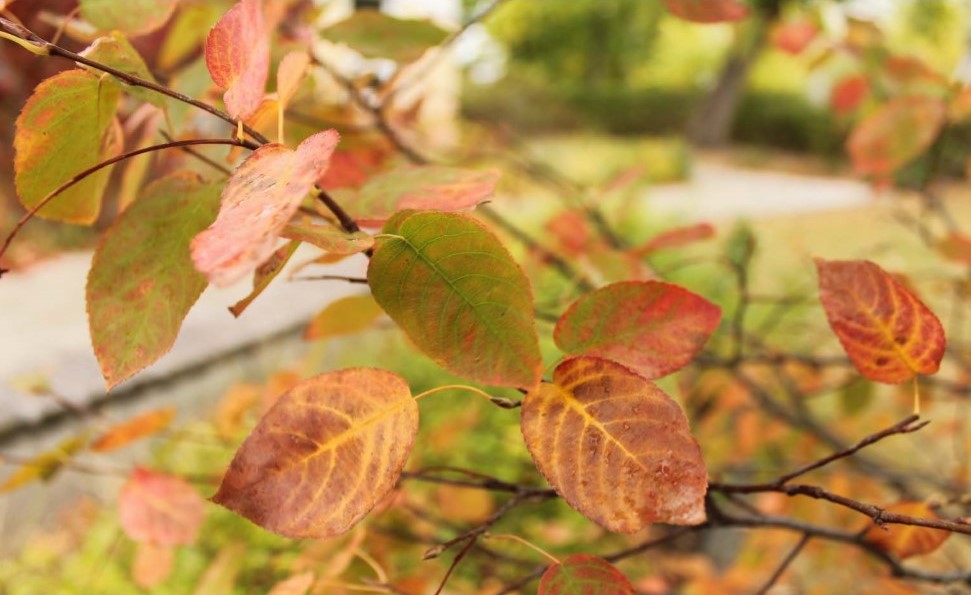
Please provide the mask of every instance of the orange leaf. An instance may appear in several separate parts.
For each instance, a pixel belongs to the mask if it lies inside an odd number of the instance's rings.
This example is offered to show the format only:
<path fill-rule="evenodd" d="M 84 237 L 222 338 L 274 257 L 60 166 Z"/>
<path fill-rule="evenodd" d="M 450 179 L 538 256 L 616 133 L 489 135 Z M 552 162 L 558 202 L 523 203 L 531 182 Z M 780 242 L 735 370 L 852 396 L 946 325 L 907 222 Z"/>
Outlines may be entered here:
<path fill-rule="evenodd" d="M 0 493 L 7 493 L 36 481 L 47 481 L 57 474 L 69 460 L 86 446 L 86 439 L 82 437 L 69 437 L 54 448 L 38 455 L 26 462 L 0 485 Z"/>
<path fill-rule="evenodd" d="M 938 241 L 934 246 L 941 255 L 950 260 L 967 265 L 971 265 L 971 238 L 958 232 L 951 232 L 948 236 Z"/>
<path fill-rule="evenodd" d="M 627 281 L 608 285 L 581 297 L 561 316 L 554 330 L 554 342 L 568 354 L 597 356 L 610 359 L 632 368 L 648 379 L 658 378 L 677 370 L 689 363 L 702 348 L 719 323 L 721 315 L 720 308 L 688 290 L 669 283 L 653 281 Z"/>
<path fill-rule="evenodd" d="M 316 315 L 307 328 L 303 338 L 309 341 L 357 333 L 370 327 L 383 313 L 381 309 L 370 294 L 357 295 L 345 297 L 334 301 Z"/>
<path fill-rule="evenodd" d="M 704 496 L 707 489 L 707 472 L 698 443 L 691 434 L 685 415 L 674 401 L 652 383 L 617 363 L 594 357 L 579 357 L 567 360 L 555 369 L 552 383 L 545 383 L 525 397 L 522 408 L 522 431 L 527 446 L 539 470 L 568 504 L 593 521 L 611 531 L 633 533 L 654 522 L 684 525 L 698 524 L 705 520 Z"/>
<path fill-rule="evenodd" d="M 903 559 L 933 552 L 938 548 L 950 537 L 951 533 L 947 531 L 925 527 L 897 524 L 886 524 L 872 526 L 864 536 L 864 540 L 897 557 Z M 920 502 L 904 501 L 889 506 L 884 510 L 893 513 L 925 518 L 936 518 L 937 516 L 927 504 Z"/>
<path fill-rule="evenodd" d="M 799 20 L 786 23 L 782 23 L 774 27 L 771 33 L 771 41 L 774 46 L 782 51 L 793 55 L 797 55 L 803 52 L 815 38 L 819 31 L 815 24 L 806 20 Z"/>
<path fill-rule="evenodd" d="M 132 569 L 132 579 L 139 586 L 145 589 L 152 589 L 162 584 L 171 574 L 174 567 L 174 547 L 167 545 L 158 545 L 147 543 L 139 543 L 135 551 Z"/>
<path fill-rule="evenodd" d="M 279 65 L 277 73 L 277 99 L 284 108 L 288 105 L 296 93 L 310 63 L 310 59 L 307 53 L 302 51 L 293 51 L 284 56 Z"/>
<path fill-rule="evenodd" d="M 568 557 L 560 563 L 552 565 L 544 572 L 539 585 L 538 595 L 632 595 L 636 592 L 628 579 L 615 567 L 604 559 L 592 555 L 576 554 Z"/>
<path fill-rule="evenodd" d="M 204 273 L 210 282 L 218 286 L 228 286 L 254 270 L 274 253 L 279 233 L 289 221 L 316 180 L 328 168 L 330 156 L 339 140 L 337 131 L 328 130 L 306 138 L 294 151 L 278 143 L 261 146 L 233 173 L 222 193 L 220 211 L 215 222 L 191 241 L 191 255 L 197 269 Z"/>
<path fill-rule="evenodd" d="M 91 450 L 98 452 L 105 452 L 121 448 L 137 440 L 157 433 L 168 427 L 171 423 L 175 414 L 174 408 L 169 407 L 148 412 L 116 425 L 94 440 L 91 445 Z"/>
<path fill-rule="evenodd" d="M 252 292 L 228 309 L 235 317 L 239 317 L 245 310 L 269 285 L 282 271 L 300 245 L 300 241 L 291 241 L 271 254 L 269 258 L 258 267 L 254 273 Z"/>
<path fill-rule="evenodd" d="M 313 585 L 315 578 L 313 571 L 308 571 L 294 575 L 282 581 L 275 584 L 268 593 L 268 595 L 305 595 Z"/>
<path fill-rule="evenodd" d="M 194 488 L 182 478 L 142 468 L 137 467 L 123 487 L 119 499 L 119 510 L 122 528 L 128 537 L 137 542 L 159 545 L 186 545 L 194 542 L 204 515 L 204 501 Z"/>
<path fill-rule="evenodd" d="M 418 409 L 406 382 L 400 377 L 385 370 L 357 368 L 328 373 L 302 382 L 281 397 L 265 415 L 237 452 L 213 500 L 269 530 L 291 538 L 325 538 L 345 533 L 393 489 L 410 452 L 418 429 Z"/>
<path fill-rule="evenodd" d="M 374 174 L 389 156 L 386 151 L 376 147 L 363 147 L 365 148 L 335 151 L 332 160 L 332 165 L 318 182 L 320 186 L 328 190 L 334 190 L 347 187 L 357 188 L 364 184 L 373 172 Z"/>
<path fill-rule="evenodd" d="M 220 88 L 225 89 L 224 101 L 228 113 L 235 118 L 245 118 L 256 110 L 263 96 L 269 71 L 269 36 L 266 26 L 260 0 L 241 0 L 219 19 L 209 34 L 205 46 L 205 58 L 208 69 L 213 80 Z"/>
<path fill-rule="evenodd" d="M 937 316 L 912 293 L 877 265 L 869 261 L 827 261 L 816 258 L 816 264 L 819 275 L 820 298 L 830 324 L 851 360 L 862 375 L 872 380 L 887 383 L 901 383 L 919 374 L 928 375 L 936 372 L 944 353 L 945 341 L 944 330 Z"/>
<path fill-rule="evenodd" d="M 890 101 L 854 127 L 847 141 L 847 149 L 853 162 L 854 169 L 858 174 L 871 176 L 878 179 L 886 179 L 896 170 L 928 149 L 937 137 L 946 117 L 946 104 L 940 99 L 923 96 L 903 96 Z"/>
<path fill-rule="evenodd" d="M 662 2 L 671 13 L 683 19 L 700 23 L 709 23 L 728 22 L 740 20 L 746 17 L 750 14 L 749 8 L 736 0 L 662 0 Z"/>

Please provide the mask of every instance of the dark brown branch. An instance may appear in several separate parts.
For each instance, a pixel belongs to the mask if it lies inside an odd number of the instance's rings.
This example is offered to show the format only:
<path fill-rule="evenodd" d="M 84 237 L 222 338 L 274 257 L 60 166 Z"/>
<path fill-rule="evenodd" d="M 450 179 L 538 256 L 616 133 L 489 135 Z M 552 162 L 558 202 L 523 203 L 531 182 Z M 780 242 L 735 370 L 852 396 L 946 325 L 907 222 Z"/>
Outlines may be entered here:
<path fill-rule="evenodd" d="M 319 275 L 315 276 L 305 276 L 292 278 L 291 281 L 343 281 L 354 284 L 367 284 L 368 282 L 367 278 L 335 275 Z"/>
<path fill-rule="evenodd" d="M 130 151 L 99 163 L 80 172 L 52 191 L 26 213 L 17 223 L 8 235 L 0 249 L 0 258 L 6 252 L 14 238 L 23 226 L 56 197 L 84 179 L 102 169 L 124 160 L 146 153 L 173 148 L 180 148 L 193 145 L 222 145 L 247 146 L 244 142 L 233 139 L 191 139 L 187 140 L 174 141 L 142 148 Z"/>
<path fill-rule="evenodd" d="M 235 128 L 241 125 L 243 130 L 257 143 L 242 139 L 241 144 L 253 150 L 260 145 L 270 142 L 267 138 L 228 114 L 204 102 L 197 100 L 151 81 L 146 80 L 82 56 L 45 40 L 24 27 L 16 24 L 0 16 L 0 31 L 29 43 L 48 55 L 64 58 L 109 74 L 127 84 L 148 89 L 201 109 L 227 122 Z"/>

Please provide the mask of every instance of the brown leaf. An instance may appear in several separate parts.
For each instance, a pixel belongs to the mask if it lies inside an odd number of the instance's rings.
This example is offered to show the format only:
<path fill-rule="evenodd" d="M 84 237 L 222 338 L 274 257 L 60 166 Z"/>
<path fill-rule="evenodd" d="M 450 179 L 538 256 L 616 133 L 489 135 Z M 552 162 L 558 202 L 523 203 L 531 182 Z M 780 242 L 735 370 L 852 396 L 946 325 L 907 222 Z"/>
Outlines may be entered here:
<path fill-rule="evenodd" d="M 539 470 L 568 504 L 596 523 L 611 531 L 633 533 L 654 522 L 685 525 L 699 524 L 705 520 L 704 496 L 707 489 L 707 471 L 698 445 L 679 406 L 660 389 L 631 370 L 609 360 L 591 357 L 577 357 L 565 361 L 555 370 L 552 383 L 545 383 L 525 397 L 522 408 L 522 431 L 528 448 Z"/>
<path fill-rule="evenodd" d="M 355 368 L 325 374 L 300 383 L 281 397 L 265 415 L 237 452 L 213 500 L 269 530 L 291 538 L 326 538 L 344 533 L 365 516 L 395 485 L 412 447 L 418 426 L 418 409 L 403 378 L 384 370 Z"/>

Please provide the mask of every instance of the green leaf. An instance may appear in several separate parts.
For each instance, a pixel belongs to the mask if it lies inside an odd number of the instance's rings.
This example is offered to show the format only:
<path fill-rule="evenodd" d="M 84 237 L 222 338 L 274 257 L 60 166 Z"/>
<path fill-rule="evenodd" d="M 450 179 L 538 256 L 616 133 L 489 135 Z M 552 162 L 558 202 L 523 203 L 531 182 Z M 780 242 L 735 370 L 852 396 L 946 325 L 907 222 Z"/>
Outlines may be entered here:
<path fill-rule="evenodd" d="M 376 301 L 424 353 L 452 372 L 487 384 L 530 388 L 538 382 L 542 364 L 535 327 L 531 289 L 522 270 L 495 236 L 479 222 L 465 215 L 431 212 L 402 212 L 388 222 L 369 265 L 368 280 Z"/>
<path fill-rule="evenodd" d="M 111 226 L 95 254 L 87 284 L 87 302 L 89 325 L 94 349 L 109 389 L 155 361 L 170 349 L 176 338 L 184 318 L 207 284 L 204 276 L 195 270 L 189 255 L 190 239 L 214 220 L 219 207 L 220 186 L 204 183 L 194 175 L 178 174 L 156 182 Z"/>
<path fill-rule="evenodd" d="M 151 82 L 157 82 L 138 52 L 127 39 L 117 32 L 97 39 L 89 47 L 82 51 L 81 55 L 90 59 L 115 68 L 126 73 Z M 157 92 L 141 87 L 126 85 L 120 80 L 123 90 L 132 96 L 155 105 L 161 108 L 165 109 L 165 97 Z M 96 72 L 90 68 L 85 66 L 89 71 Z"/>
<path fill-rule="evenodd" d="M 148 33 L 164 25 L 175 9 L 179 0 L 80 0 L 80 8 L 83 18 L 103 31 L 117 30 L 132 36 Z"/>
<path fill-rule="evenodd" d="M 76 175 L 111 156 L 103 141 L 111 125 L 119 98 L 119 87 L 112 82 L 80 69 L 60 73 L 40 83 L 24 106 L 17 120 L 14 142 L 15 154 L 15 181 L 21 203 L 28 209 L 35 207 L 50 193 Z M 87 177 L 55 198 L 37 214 L 42 217 L 77 224 L 90 224 L 97 219 L 101 206 L 101 198 L 112 168 L 106 167 Z"/>
<path fill-rule="evenodd" d="M 446 31 L 426 20 L 398 19 L 377 11 L 369 10 L 361 10 L 355 12 L 352 16 L 326 29 L 322 33 L 325 39 L 337 43 L 344 43 L 365 56 L 387 58 L 404 63 L 412 62 L 418 58 L 429 48 L 440 44 L 449 35 Z"/>

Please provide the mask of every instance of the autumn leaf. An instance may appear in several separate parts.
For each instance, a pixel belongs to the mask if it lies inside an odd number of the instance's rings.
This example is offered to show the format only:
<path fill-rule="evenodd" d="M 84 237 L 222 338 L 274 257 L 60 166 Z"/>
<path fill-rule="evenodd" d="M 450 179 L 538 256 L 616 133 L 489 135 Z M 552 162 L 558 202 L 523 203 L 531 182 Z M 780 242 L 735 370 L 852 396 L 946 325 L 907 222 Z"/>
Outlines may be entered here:
<path fill-rule="evenodd" d="M 934 244 L 934 248 L 946 259 L 965 265 L 971 265 L 971 238 L 959 232 L 952 232 L 939 240 Z"/>
<path fill-rule="evenodd" d="M 255 111 L 263 97 L 269 73 L 269 37 L 260 0 L 241 0 L 222 16 L 210 32 L 205 45 L 205 59 L 212 80 L 225 91 L 224 100 L 227 112 L 234 118 L 245 118 Z"/>
<path fill-rule="evenodd" d="M 715 235 L 715 228 L 710 223 L 701 223 L 667 230 L 656 235 L 639 247 L 633 250 L 632 253 L 641 257 L 663 250 L 681 247 L 699 241 L 711 238 Z"/>
<path fill-rule="evenodd" d="M 419 58 L 427 49 L 435 46 L 444 41 L 448 33 L 430 21 L 424 20 L 400 19 L 376 10 L 357 10 L 348 18 L 321 31 L 322 36 L 329 41 L 344 44 L 367 57 L 392 59 L 401 63 L 411 62 Z"/>
<path fill-rule="evenodd" d="M 888 179 L 896 170 L 927 150 L 937 137 L 945 120 L 946 106 L 942 99 L 923 96 L 903 96 L 890 101 L 856 125 L 849 136 L 846 146 L 857 174 L 883 180 Z"/>
<path fill-rule="evenodd" d="M 62 469 L 65 463 L 84 448 L 87 442 L 84 437 L 70 437 L 59 444 L 54 448 L 38 455 L 23 464 L 0 485 L 0 493 L 7 493 L 36 481 L 46 481 L 50 479 Z"/>
<path fill-rule="evenodd" d="M 830 100 L 830 106 L 838 115 L 845 115 L 854 112 L 860 105 L 866 97 L 870 90 L 870 84 L 868 79 L 862 75 L 851 75 L 844 78 L 837 82 L 831 93 Z"/>
<path fill-rule="evenodd" d="M 486 384 L 531 388 L 539 379 L 542 364 L 535 327 L 531 289 L 525 274 L 498 239 L 482 224 L 465 215 L 431 212 L 404 212 L 393 218 L 384 228 L 384 238 L 379 241 L 368 268 L 368 281 L 376 301 L 422 351 L 448 370 Z"/>
<path fill-rule="evenodd" d="M 652 383 L 620 364 L 594 357 L 579 357 L 566 360 L 555 369 L 552 383 L 543 383 L 523 400 L 521 427 L 526 444 L 538 469 L 569 505 L 591 520 L 612 532 L 633 533 L 655 522 L 683 525 L 697 525 L 706 519 L 704 499 L 707 488 L 707 472 L 698 443 L 691 434 L 685 415 L 674 401 Z"/>
<path fill-rule="evenodd" d="M 661 0 L 665 7 L 673 14 L 683 19 L 699 23 L 712 23 L 737 21 L 747 17 L 750 13 L 749 8 L 737 0 Z"/>
<path fill-rule="evenodd" d="M 935 314 L 913 294 L 877 265 L 869 261 L 828 261 L 816 258 L 819 276 L 820 298 L 830 325 L 853 363 L 861 374 L 874 381 L 895 384 L 909 380 L 916 375 L 928 375 L 937 372 L 944 353 L 945 343 L 944 329 Z"/>
<path fill-rule="evenodd" d="M 315 578 L 313 571 L 308 571 L 298 574 L 296 574 L 286 579 L 275 584 L 268 593 L 268 595 L 305 595 L 313 585 Z"/>
<path fill-rule="evenodd" d="M 592 555 L 576 554 L 568 557 L 561 562 L 548 567 L 541 578 L 538 591 L 539 595 L 634 595 L 635 591 L 628 579 L 615 567 L 604 559 Z"/>
<path fill-rule="evenodd" d="M 213 221 L 218 207 L 218 187 L 204 182 L 194 174 L 180 173 L 155 182 L 118 218 L 105 235 L 95 253 L 87 279 L 86 294 L 89 328 L 95 353 L 109 389 L 155 361 L 172 348 L 186 315 L 207 285 L 205 278 L 194 269 L 189 252 L 189 239 Z"/>
<path fill-rule="evenodd" d="M 41 82 L 23 107 L 17 120 L 14 141 L 15 157 L 14 164 L 16 188 L 22 205 L 28 209 L 35 207 L 50 193 L 83 171 L 116 154 L 105 141 L 112 124 L 119 97 L 119 86 L 110 80 L 102 79 L 86 70 L 75 69 L 59 73 Z M 37 213 L 40 217 L 76 224 L 94 223 L 100 213 L 102 196 L 112 167 L 105 167 L 62 193 Z"/>
<path fill-rule="evenodd" d="M 592 355 L 610 359 L 632 368 L 647 379 L 659 378 L 683 367 L 694 358 L 717 327 L 721 316 L 720 308 L 688 290 L 669 283 L 653 281 L 631 281 L 615 283 L 596 290 L 581 297 L 561 316 L 554 330 L 554 342 L 567 353 L 575 355 Z"/>
<path fill-rule="evenodd" d="M 215 222 L 191 241 L 191 255 L 196 267 L 216 286 L 228 286 L 246 275 L 271 256 L 275 250 L 279 233 L 289 221 L 317 179 L 329 165 L 329 158 L 339 140 L 337 131 L 329 130 L 307 137 L 294 151 L 280 144 L 270 144 L 260 147 L 235 170 L 223 190 L 219 214 Z"/>
<path fill-rule="evenodd" d="M 152 32 L 165 24 L 173 13 L 179 0 L 125 0 L 121 3 L 117 0 L 79 0 L 79 7 L 83 18 L 103 31 L 118 30 L 130 36 L 137 36 Z"/>
<path fill-rule="evenodd" d="M 312 245 L 332 254 L 348 255 L 363 252 L 373 247 L 374 241 L 372 236 L 363 232 L 349 233 L 332 225 L 320 225 L 298 223 L 286 225 L 280 232 L 280 236 L 288 239 L 301 241 Z"/>
<path fill-rule="evenodd" d="M 113 32 L 108 35 L 97 39 L 90 46 L 80 53 L 82 56 L 147 81 L 156 82 L 140 54 L 127 39 L 117 32 Z M 155 105 L 161 108 L 165 108 L 165 96 L 155 91 L 142 87 L 127 85 L 123 81 L 118 80 L 123 90 L 132 96 Z M 101 72 L 83 65 L 81 66 L 100 76 Z"/>
<path fill-rule="evenodd" d="M 357 192 L 343 190 L 335 193 L 335 197 L 353 218 L 366 225 L 380 225 L 396 212 L 406 210 L 460 211 L 472 208 L 491 196 L 500 176 L 496 170 L 470 170 L 446 166 L 406 166 L 370 177 Z"/>
<path fill-rule="evenodd" d="M 794 55 L 802 53 L 818 35 L 819 31 L 815 24 L 807 20 L 795 20 L 776 25 L 772 30 L 770 36 L 772 44 L 781 51 Z"/>
<path fill-rule="evenodd" d="M 118 504 L 122 528 L 127 536 L 136 542 L 167 546 L 188 545 L 195 541 L 204 516 L 204 501 L 195 489 L 186 481 L 179 477 L 143 468 L 137 467 L 122 488 Z"/>
<path fill-rule="evenodd" d="M 285 55 L 278 66 L 277 77 L 277 99 L 284 110 L 296 93 L 310 64 L 310 59 L 306 51 L 292 51 Z"/>
<path fill-rule="evenodd" d="M 310 341 L 357 333 L 370 327 L 383 312 L 371 295 L 365 294 L 336 299 L 315 316 L 308 326 L 304 334 L 304 339 Z"/>
<path fill-rule="evenodd" d="M 175 412 L 174 408 L 169 407 L 151 411 L 115 425 L 93 441 L 90 447 L 93 452 L 106 452 L 118 449 L 142 438 L 156 434 L 169 426 L 174 418 Z"/>
<path fill-rule="evenodd" d="M 342 188 L 357 188 L 364 184 L 381 166 L 388 157 L 387 152 L 378 147 L 367 146 L 353 149 L 337 150 L 332 157 L 332 165 L 318 181 L 319 186 L 328 190 L 336 190 Z"/>
<path fill-rule="evenodd" d="M 898 524 L 882 524 L 872 526 L 865 534 L 863 539 L 900 559 L 927 554 L 936 550 L 950 537 L 951 532 L 927 527 Z M 887 512 L 912 516 L 922 518 L 937 518 L 936 513 L 924 502 L 904 501 L 885 507 Z"/>
<path fill-rule="evenodd" d="M 299 246 L 301 242 L 293 240 L 277 250 L 263 263 L 254 271 L 253 290 L 247 296 L 229 308 L 234 317 L 239 317 L 252 302 L 263 292 L 285 267 Z"/>
<path fill-rule="evenodd" d="M 132 568 L 132 579 L 139 586 L 145 589 L 152 589 L 162 584 L 171 574 L 174 568 L 174 558 L 175 552 L 173 546 L 159 545 L 148 543 L 139 543 L 136 548 Z"/>
<path fill-rule="evenodd" d="M 283 395 L 263 417 L 235 455 L 213 500 L 266 529 L 291 538 L 327 538 L 345 533 L 393 489 L 411 450 L 418 428 L 418 408 L 404 379 L 385 370 L 357 368 L 328 373 L 302 382 Z"/>

